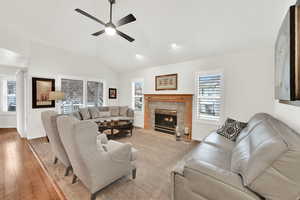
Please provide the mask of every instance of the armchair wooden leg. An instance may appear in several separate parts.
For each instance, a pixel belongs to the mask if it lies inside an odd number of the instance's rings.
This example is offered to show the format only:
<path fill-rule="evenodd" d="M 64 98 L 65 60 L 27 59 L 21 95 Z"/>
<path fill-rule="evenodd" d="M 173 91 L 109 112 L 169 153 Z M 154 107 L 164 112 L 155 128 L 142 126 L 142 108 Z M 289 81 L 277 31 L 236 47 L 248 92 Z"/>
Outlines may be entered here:
<path fill-rule="evenodd" d="M 135 179 L 136 177 L 136 169 L 135 167 L 132 171 L 132 178 Z"/>
<path fill-rule="evenodd" d="M 96 200 L 96 194 L 98 193 L 95 193 L 91 194 L 90 200 Z"/>
<path fill-rule="evenodd" d="M 75 184 L 77 180 L 77 176 L 75 174 L 73 175 L 72 184 Z"/>
<path fill-rule="evenodd" d="M 67 168 L 65 174 L 65 176 L 68 176 L 70 172 L 71 170 L 72 172 L 72 167 L 70 166 L 68 167 Z"/>
<path fill-rule="evenodd" d="M 54 164 L 57 164 L 58 160 L 58 158 L 56 156 L 54 159 Z"/>

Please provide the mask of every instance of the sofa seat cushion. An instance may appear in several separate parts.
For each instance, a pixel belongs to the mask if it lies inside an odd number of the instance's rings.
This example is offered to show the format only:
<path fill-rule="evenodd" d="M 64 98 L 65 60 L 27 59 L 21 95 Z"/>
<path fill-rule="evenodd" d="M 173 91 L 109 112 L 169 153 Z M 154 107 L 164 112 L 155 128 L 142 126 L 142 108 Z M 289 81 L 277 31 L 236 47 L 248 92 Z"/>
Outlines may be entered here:
<path fill-rule="evenodd" d="M 206 199 L 216 199 L 245 200 L 260 200 L 260 198 L 252 192 L 243 186 L 241 178 L 239 175 L 232 172 L 228 169 L 220 168 L 211 162 L 207 162 L 203 160 L 199 159 L 193 159 L 186 162 L 184 171 L 185 185 L 188 188 L 194 193 L 198 194 L 199 196 L 206 197 Z"/>
<path fill-rule="evenodd" d="M 220 148 L 224 150 L 229 152 L 230 150 L 231 152 L 235 145 L 235 142 L 231 141 L 220 135 L 215 132 L 213 132 L 203 140 L 203 142 Z"/>
<path fill-rule="evenodd" d="M 230 164 L 231 156 L 231 152 L 226 151 L 223 149 L 213 145 L 205 143 L 201 143 L 194 149 L 193 153 L 192 153 L 187 161 L 187 162 L 190 160 L 196 160 L 200 162 L 203 162 L 208 163 L 211 165 L 213 165 L 221 169 L 227 170 L 230 171 Z"/>

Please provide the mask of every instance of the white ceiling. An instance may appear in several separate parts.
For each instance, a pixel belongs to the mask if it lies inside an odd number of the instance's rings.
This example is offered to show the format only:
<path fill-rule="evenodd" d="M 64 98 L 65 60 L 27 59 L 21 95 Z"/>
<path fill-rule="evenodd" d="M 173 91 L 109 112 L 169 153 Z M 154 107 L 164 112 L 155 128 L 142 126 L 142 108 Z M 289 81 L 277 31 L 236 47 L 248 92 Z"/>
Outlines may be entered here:
<path fill-rule="evenodd" d="M 108 0 L 1 0 L 0 13 L 0 23 L 13 27 L 32 39 L 50 44 L 54 46 L 90 55 L 98 56 L 104 63 L 118 71 L 125 71 L 145 67 L 174 63 L 216 54 L 221 54 L 242 49 L 273 45 L 277 32 L 285 11 L 292 0 L 287 1 L 279 0 L 229 0 L 225 1 L 193 0 L 118 0 L 114 8 L 114 21 L 130 13 L 134 14 L 138 18 L 136 22 L 120 28 L 120 30 L 135 38 L 135 42 L 131 43 L 117 36 L 110 37 L 105 35 L 95 38 L 89 35 L 104 28 L 101 25 L 75 12 L 74 8 L 80 8 L 94 15 L 104 21 L 108 21 L 109 11 L 109 5 Z M 170 43 L 178 43 L 182 47 L 176 51 L 171 50 Z M 135 54 L 140 54 L 144 56 L 144 60 L 137 60 Z"/>

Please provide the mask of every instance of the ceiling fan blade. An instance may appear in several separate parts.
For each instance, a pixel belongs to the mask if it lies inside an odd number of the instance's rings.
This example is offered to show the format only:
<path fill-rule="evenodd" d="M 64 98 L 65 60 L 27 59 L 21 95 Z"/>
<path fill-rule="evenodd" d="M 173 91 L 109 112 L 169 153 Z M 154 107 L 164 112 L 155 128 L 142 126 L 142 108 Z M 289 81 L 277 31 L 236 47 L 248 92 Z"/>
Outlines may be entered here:
<path fill-rule="evenodd" d="M 119 35 L 130 42 L 133 42 L 135 39 L 132 38 L 126 34 L 117 30 L 116 31 L 118 35 Z"/>
<path fill-rule="evenodd" d="M 134 15 L 130 14 L 128 15 L 125 17 L 124 17 L 117 22 L 117 27 L 123 26 L 123 25 L 136 21 L 136 19 Z"/>
<path fill-rule="evenodd" d="M 91 34 L 94 36 L 98 36 L 104 33 L 105 31 L 106 30 L 102 30 L 100 31 L 99 31 L 95 33 Z"/>
<path fill-rule="evenodd" d="M 96 21 L 101 24 L 105 26 L 105 23 L 93 16 L 82 10 L 77 8 L 76 10 L 75 8 L 75 11 L 83 15 L 84 15 L 89 18 L 94 19 L 92 20 Z"/>

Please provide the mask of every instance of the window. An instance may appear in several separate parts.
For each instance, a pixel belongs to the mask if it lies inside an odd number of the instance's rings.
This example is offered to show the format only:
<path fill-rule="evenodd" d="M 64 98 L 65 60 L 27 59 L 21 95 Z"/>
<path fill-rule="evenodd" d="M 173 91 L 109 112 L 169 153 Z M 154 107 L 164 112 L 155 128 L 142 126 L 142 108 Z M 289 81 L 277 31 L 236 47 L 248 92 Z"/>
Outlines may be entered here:
<path fill-rule="evenodd" d="M 223 102 L 222 101 L 222 74 L 218 73 L 220 74 L 198 75 L 197 76 L 197 100 L 196 98 L 197 104 L 197 119 L 212 120 L 218 121 L 220 119 L 221 107 Z"/>
<path fill-rule="evenodd" d="M 16 81 L 7 81 L 7 111 L 11 112 L 15 112 L 16 110 Z"/>
<path fill-rule="evenodd" d="M 136 111 L 142 111 L 143 109 L 143 82 L 141 81 L 136 81 L 132 83 L 132 85 L 133 93 L 132 91 L 133 97 L 132 97 L 133 99 L 133 109 Z"/>
<path fill-rule="evenodd" d="M 87 81 L 87 106 L 102 106 L 103 104 L 103 83 L 101 82 L 91 81 Z"/>
<path fill-rule="evenodd" d="M 62 79 L 61 79 L 61 91 L 64 92 L 65 96 L 65 99 L 62 103 L 62 113 L 66 114 L 77 110 L 81 107 L 82 107 L 84 103 L 83 100 L 83 80 Z"/>

